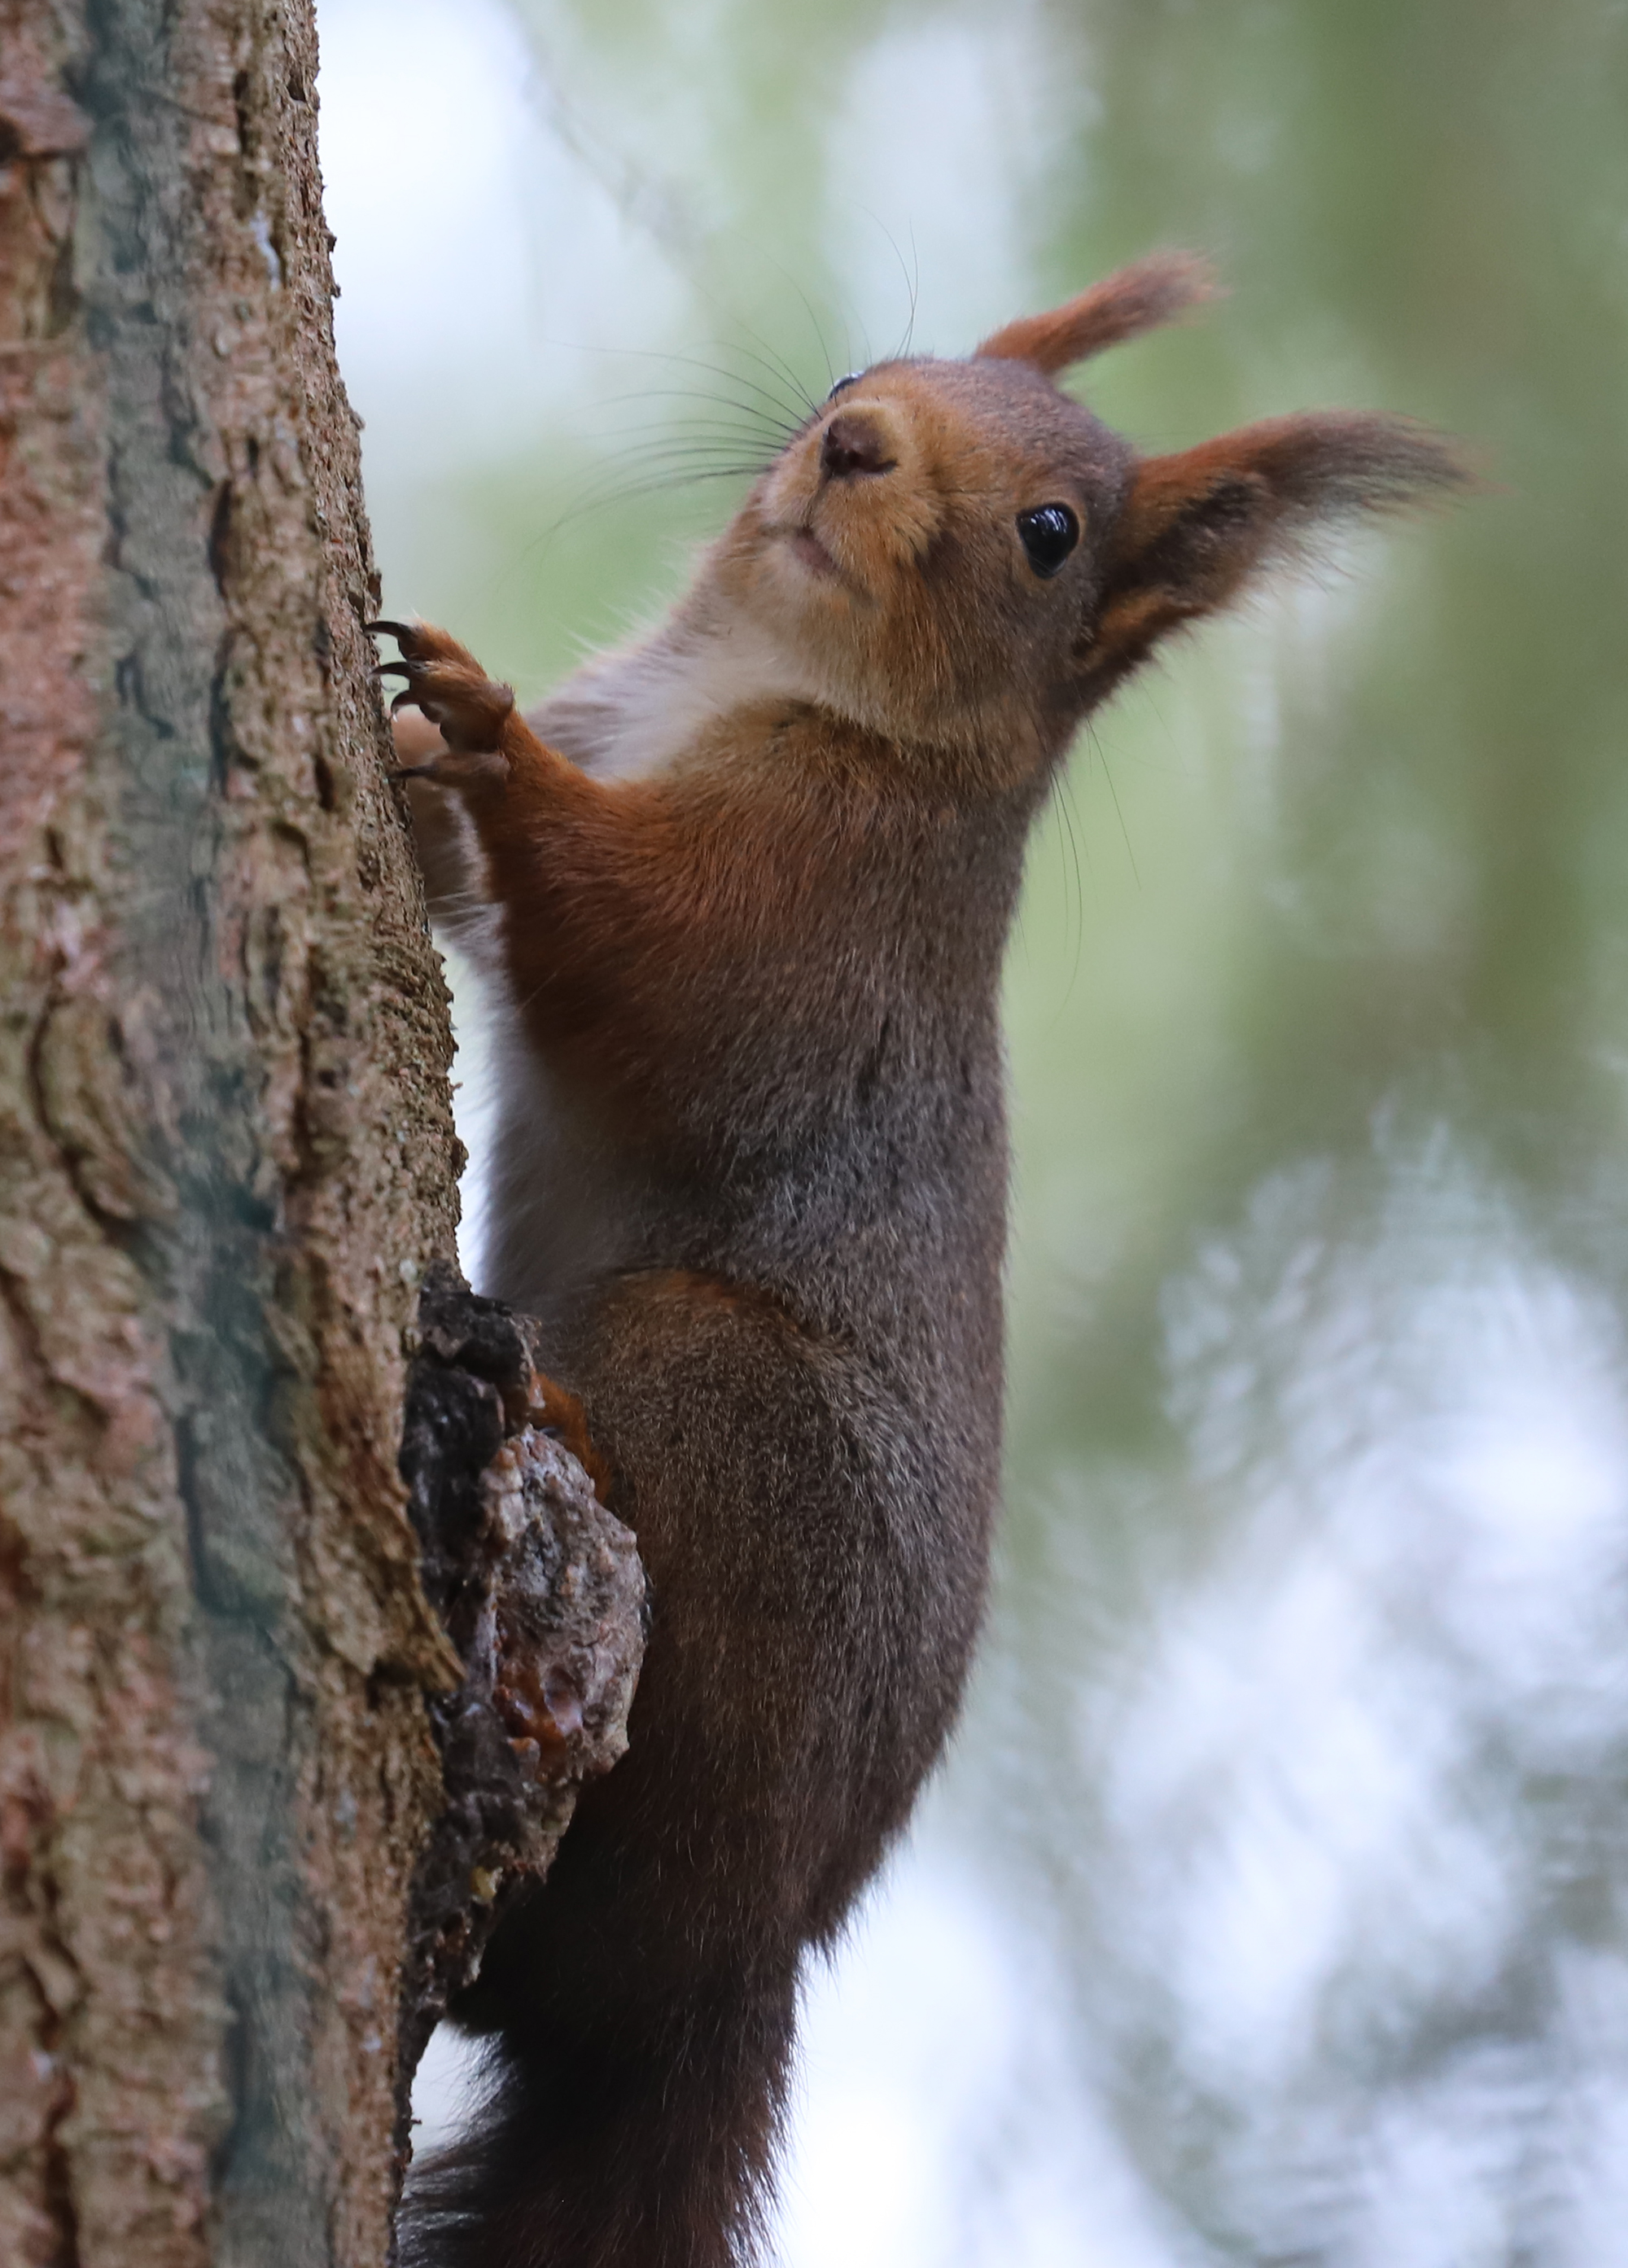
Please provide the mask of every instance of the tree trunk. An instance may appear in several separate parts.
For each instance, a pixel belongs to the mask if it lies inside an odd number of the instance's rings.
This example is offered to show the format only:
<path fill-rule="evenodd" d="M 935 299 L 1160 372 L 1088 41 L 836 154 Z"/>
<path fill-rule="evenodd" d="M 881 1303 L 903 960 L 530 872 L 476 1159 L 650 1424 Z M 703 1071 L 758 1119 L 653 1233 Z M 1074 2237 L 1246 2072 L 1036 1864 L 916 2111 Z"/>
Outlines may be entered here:
<path fill-rule="evenodd" d="M 449 1111 L 446 1000 L 395 791 L 364 625 L 377 601 L 352 416 L 335 372 L 315 133 L 313 26 L 306 0 L 0 0 L 0 1581 L 6 1601 L 0 1661 L 0 2261 L 65 2268 L 382 2262 L 395 2184 L 398 1992 L 409 1883 L 443 1791 L 427 1697 L 455 1684 L 460 1660 L 424 1595 L 397 1456 L 419 1278 L 453 1254 L 458 1152 Z"/>

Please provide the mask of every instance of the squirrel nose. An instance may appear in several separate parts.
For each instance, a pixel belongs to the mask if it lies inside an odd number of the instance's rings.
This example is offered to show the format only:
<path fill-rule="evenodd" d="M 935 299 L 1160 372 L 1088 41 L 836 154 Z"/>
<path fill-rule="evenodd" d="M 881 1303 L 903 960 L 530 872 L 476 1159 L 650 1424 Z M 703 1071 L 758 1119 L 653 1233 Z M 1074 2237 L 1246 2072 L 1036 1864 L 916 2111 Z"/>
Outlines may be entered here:
<path fill-rule="evenodd" d="M 836 479 L 883 474 L 894 468 L 897 461 L 890 448 L 888 434 L 881 422 L 856 410 L 838 414 L 826 428 L 821 443 L 821 467 L 827 476 Z"/>

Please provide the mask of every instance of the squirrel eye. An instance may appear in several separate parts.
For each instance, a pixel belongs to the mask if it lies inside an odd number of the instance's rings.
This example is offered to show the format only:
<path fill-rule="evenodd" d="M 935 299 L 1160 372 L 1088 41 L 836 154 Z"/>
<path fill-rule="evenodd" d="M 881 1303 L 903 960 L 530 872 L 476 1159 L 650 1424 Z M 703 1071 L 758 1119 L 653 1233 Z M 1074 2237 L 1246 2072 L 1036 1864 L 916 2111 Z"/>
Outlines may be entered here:
<path fill-rule="evenodd" d="M 854 372 L 846 374 L 836 379 L 831 387 L 827 398 L 828 402 L 835 398 L 846 388 L 857 382 L 863 373 L 858 372 Z"/>
<path fill-rule="evenodd" d="M 1017 528 L 1031 568 L 1043 579 L 1056 575 L 1079 541 L 1080 529 L 1078 515 L 1066 504 L 1047 504 L 1018 514 Z"/>

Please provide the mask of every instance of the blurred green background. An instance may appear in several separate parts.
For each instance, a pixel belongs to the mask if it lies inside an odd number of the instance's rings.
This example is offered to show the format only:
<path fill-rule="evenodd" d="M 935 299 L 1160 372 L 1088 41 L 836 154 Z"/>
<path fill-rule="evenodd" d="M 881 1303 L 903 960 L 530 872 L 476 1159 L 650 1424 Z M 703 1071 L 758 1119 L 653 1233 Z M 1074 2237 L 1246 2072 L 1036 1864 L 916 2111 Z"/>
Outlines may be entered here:
<path fill-rule="evenodd" d="M 1628 2257 L 1628 8 L 1619 0 L 1207 0 L 800 8 L 771 0 L 324 0 L 323 132 L 345 370 L 359 409 L 387 609 L 445 622 L 530 697 L 664 604 L 807 392 L 902 343 L 944 353 L 1160 244 L 1211 253 L 1231 296 L 1084 374 L 1092 406 L 1146 448 L 1178 446 L 1263 414 L 1329 403 L 1407 410 L 1470 438 L 1487 468 L 1484 491 L 1450 516 L 1369 538 L 1182 644 L 1095 723 L 1036 839 L 1007 992 L 1017 1131 L 1008 1513 L 984 1661 L 956 1756 L 851 1955 L 815 1992 L 783 2242 L 789 2264 L 1153 2268 L 1222 2261 L 1366 2268 L 1612 2268 Z M 479 1165 L 478 1035 L 463 1097 Z"/>

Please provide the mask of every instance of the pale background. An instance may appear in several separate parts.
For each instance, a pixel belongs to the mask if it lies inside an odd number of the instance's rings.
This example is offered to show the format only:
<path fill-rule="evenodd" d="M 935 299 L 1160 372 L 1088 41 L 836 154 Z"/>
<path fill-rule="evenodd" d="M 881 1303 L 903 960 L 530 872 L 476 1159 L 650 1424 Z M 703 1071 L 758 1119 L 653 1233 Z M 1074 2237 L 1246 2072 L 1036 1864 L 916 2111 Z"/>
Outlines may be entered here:
<path fill-rule="evenodd" d="M 662 602 L 741 482 L 645 489 L 660 474 L 741 464 L 764 446 L 758 420 L 902 341 L 947 353 L 1158 243 L 1211 251 L 1233 290 L 1204 323 L 1128 348 L 1088 373 L 1093 404 L 1148 447 L 1312 403 L 1384 406 L 1435 417 L 1484 449 L 1489 490 L 1448 521 L 1392 534 L 1192 643 L 1103 719 L 1036 843 L 1008 1002 L 1018 1100 L 1009 1511 L 990 1637 L 959 1749 L 834 1973 L 813 1983 L 782 2235 L 786 2268 L 1613 2268 L 1628 2260 L 1628 9 L 1617 1 L 1084 0 L 992 9 L 755 0 L 324 0 L 322 122 L 343 365 L 359 409 L 387 608 L 445 622 L 528 696 Z M 442 2052 L 421 2092 L 427 2117 L 455 2116 L 456 2065 Z M 479 1062 L 460 1098 L 479 1164 Z"/>

